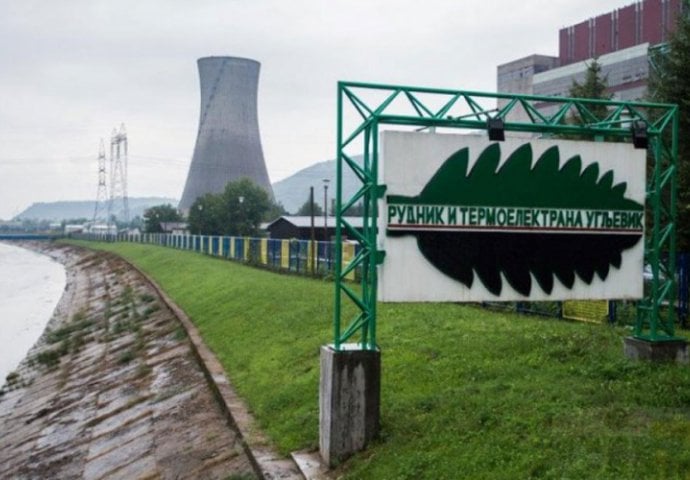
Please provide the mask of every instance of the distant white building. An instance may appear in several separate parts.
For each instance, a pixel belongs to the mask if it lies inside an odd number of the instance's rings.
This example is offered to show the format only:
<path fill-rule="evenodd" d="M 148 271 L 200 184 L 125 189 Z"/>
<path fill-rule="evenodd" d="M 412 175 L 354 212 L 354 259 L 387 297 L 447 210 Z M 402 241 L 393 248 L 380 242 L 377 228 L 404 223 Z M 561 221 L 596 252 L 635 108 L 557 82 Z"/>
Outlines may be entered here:
<path fill-rule="evenodd" d="M 110 234 L 115 235 L 118 233 L 116 225 L 112 224 L 111 225 L 105 224 L 94 224 L 89 227 L 88 230 L 89 233 L 102 234 Z"/>
<path fill-rule="evenodd" d="M 85 231 L 85 225 L 79 224 L 66 224 L 64 228 L 64 233 L 68 235 L 74 233 L 81 233 Z"/>
<path fill-rule="evenodd" d="M 184 235 L 189 233 L 188 226 L 187 222 L 160 222 L 160 226 L 164 233 L 178 235 Z"/>

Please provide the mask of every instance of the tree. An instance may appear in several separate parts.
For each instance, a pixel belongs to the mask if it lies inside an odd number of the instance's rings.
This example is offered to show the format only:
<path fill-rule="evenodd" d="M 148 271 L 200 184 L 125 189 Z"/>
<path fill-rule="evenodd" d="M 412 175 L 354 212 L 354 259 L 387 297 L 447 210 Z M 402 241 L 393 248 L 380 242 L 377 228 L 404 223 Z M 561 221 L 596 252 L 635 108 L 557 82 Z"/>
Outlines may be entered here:
<path fill-rule="evenodd" d="M 303 205 L 299 209 L 295 215 L 302 216 L 311 216 L 311 203 L 308 198 Z M 323 209 L 318 203 L 314 202 L 314 209 L 313 216 L 319 216 L 323 215 Z"/>
<path fill-rule="evenodd" d="M 144 231 L 148 233 L 159 233 L 164 231 L 161 226 L 161 222 L 179 222 L 183 220 L 181 215 L 176 208 L 169 204 L 162 205 L 154 206 L 145 210 L 143 217 L 144 217 Z"/>
<path fill-rule="evenodd" d="M 670 38 L 668 52 L 664 55 L 658 55 L 654 58 L 656 67 L 651 69 L 650 84 L 650 96 L 652 100 L 657 102 L 677 104 L 679 109 L 678 170 L 678 186 L 677 245 L 679 251 L 690 251 L 690 137 L 690 71 L 690 17 L 681 14 L 678 19 L 677 28 Z"/>
<path fill-rule="evenodd" d="M 208 193 L 196 199 L 189 209 L 188 219 L 188 228 L 191 234 L 218 235 L 223 235 L 223 208 L 221 195 Z"/>
<path fill-rule="evenodd" d="M 345 212 L 344 214 L 348 216 L 357 217 L 362 217 L 364 214 L 364 206 L 362 202 L 358 202 Z M 331 211 L 335 212 L 335 210 L 334 205 Z"/>
<path fill-rule="evenodd" d="M 228 183 L 223 193 L 223 202 L 226 216 L 225 235 L 250 236 L 257 236 L 259 232 L 259 226 L 265 214 L 271 207 L 271 199 L 266 191 L 247 178 L 243 178 L 237 181 Z"/>
<path fill-rule="evenodd" d="M 270 207 L 264 215 L 262 219 L 265 222 L 271 222 L 279 217 L 288 214 L 281 202 L 273 202 L 272 200 Z"/>
<path fill-rule="evenodd" d="M 145 225 L 142 217 L 138 215 L 135 216 L 135 217 L 131 219 L 128 227 L 132 229 L 136 229 L 143 230 Z M 181 216 L 180 214 L 180 218 L 182 218 Z"/>
<path fill-rule="evenodd" d="M 569 97 L 605 100 L 611 100 L 612 94 L 606 92 L 608 85 L 608 80 L 607 76 L 602 76 L 601 70 L 601 66 L 595 57 L 587 66 L 584 82 L 581 84 L 573 80 L 569 93 Z M 587 107 L 598 119 L 602 119 L 606 117 L 607 111 L 606 105 L 588 104 Z M 583 124 L 586 122 L 579 113 L 573 113 L 571 119 L 572 123 Z"/>
<path fill-rule="evenodd" d="M 197 199 L 190 208 L 188 218 L 189 230 L 194 234 L 245 236 L 258 236 L 260 223 L 271 209 L 277 207 L 271 201 L 267 192 L 247 178 L 242 179 L 228 183 L 221 194 L 207 194 Z"/>

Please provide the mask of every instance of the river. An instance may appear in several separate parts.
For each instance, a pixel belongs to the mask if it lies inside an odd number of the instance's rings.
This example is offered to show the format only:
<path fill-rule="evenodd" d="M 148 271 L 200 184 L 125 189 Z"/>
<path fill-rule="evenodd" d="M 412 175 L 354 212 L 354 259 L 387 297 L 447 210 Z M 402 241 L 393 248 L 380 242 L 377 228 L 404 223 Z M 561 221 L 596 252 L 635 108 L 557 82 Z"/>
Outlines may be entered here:
<path fill-rule="evenodd" d="M 48 257 L 10 244 L 0 242 L 0 340 L 2 344 L 0 348 L 0 385 L 4 384 L 7 375 L 14 370 L 43 332 L 64 290 L 66 279 L 64 267 Z"/>

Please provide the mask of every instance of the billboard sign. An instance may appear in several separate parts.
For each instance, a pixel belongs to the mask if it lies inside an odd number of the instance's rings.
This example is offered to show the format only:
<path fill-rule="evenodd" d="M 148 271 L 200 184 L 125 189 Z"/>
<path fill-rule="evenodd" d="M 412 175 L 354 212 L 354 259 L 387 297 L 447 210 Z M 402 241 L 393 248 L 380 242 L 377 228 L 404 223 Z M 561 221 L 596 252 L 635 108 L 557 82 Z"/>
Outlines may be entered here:
<path fill-rule="evenodd" d="M 639 298 L 643 295 L 644 212 L 646 151 L 634 149 L 631 144 L 576 141 L 507 138 L 505 142 L 489 142 L 484 135 L 447 135 L 431 133 L 383 132 L 382 137 L 381 181 L 388 187 L 379 207 L 379 248 L 387 252 L 379 271 L 378 297 L 382 301 L 493 301 Z"/>

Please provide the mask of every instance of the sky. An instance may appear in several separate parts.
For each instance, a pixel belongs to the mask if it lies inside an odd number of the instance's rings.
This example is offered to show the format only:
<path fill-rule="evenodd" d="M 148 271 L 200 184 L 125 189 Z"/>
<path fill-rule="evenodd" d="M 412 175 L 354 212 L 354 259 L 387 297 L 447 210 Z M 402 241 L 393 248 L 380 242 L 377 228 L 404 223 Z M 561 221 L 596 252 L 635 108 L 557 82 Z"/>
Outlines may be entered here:
<path fill-rule="evenodd" d="M 317 162 L 335 157 L 336 83 L 341 80 L 495 92 L 497 65 L 534 53 L 558 55 L 558 29 L 629 4 L 632 0 L 369 0 L 0 0 L 0 219 L 10 219 L 34 202 L 95 199 L 98 182 L 98 149 L 101 138 L 108 144 L 112 130 L 125 124 L 129 146 L 128 195 L 180 198 L 194 148 L 200 107 L 197 58 L 214 55 L 248 57 L 261 62 L 258 110 L 264 156 L 272 183 Z"/>

